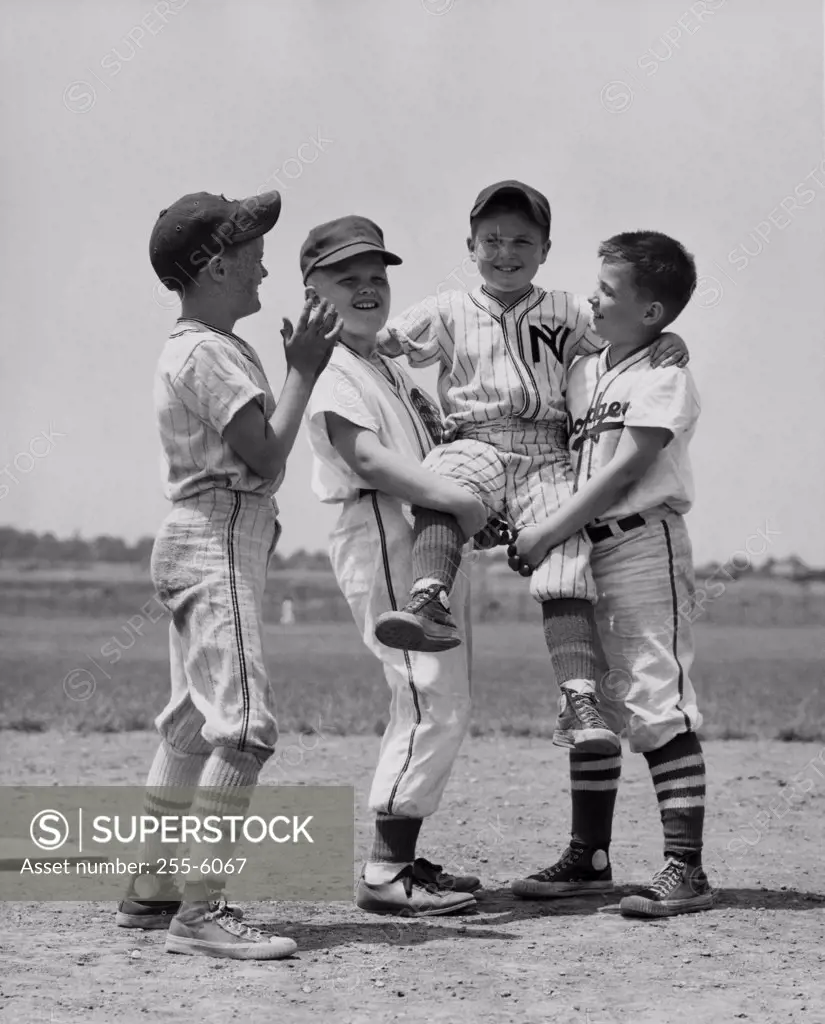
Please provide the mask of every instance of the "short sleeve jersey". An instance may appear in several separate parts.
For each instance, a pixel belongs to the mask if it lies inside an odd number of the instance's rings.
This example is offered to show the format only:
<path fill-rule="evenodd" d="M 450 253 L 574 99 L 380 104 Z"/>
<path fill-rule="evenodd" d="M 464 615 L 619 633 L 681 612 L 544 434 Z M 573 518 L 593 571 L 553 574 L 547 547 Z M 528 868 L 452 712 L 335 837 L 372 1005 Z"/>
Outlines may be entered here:
<path fill-rule="evenodd" d="M 356 498 L 360 490 L 371 487 L 351 469 L 330 442 L 326 420 L 326 413 L 335 413 L 352 423 L 375 433 L 385 447 L 406 459 L 421 461 L 440 440 L 441 416 L 435 403 L 395 361 L 377 355 L 372 359 L 365 358 L 339 343 L 334 349 L 330 362 L 317 381 L 307 407 L 306 418 L 313 459 L 311 483 L 313 491 L 322 502 L 335 503 Z M 377 364 L 383 365 L 391 380 L 382 373 Z"/>
<path fill-rule="evenodd" d="M 449 433 L 460 433 L 463 423 L 482 424 L 502 418 L 563 422 L 566 417 L 565 400 L 568 370 L 575 356 L 600 350 L 605 344 L 591 328 L 591 312 L 587 299 L 563 291 L 548 292 L 535 285 L 511 304 L 504 304 L 483 286 L 471 292 L 450 291 L 431 297 L 390 320 L 388 326 L 396 331 L 412 366 L 440 365 L 438 393 Z"/>
<path fill-rule="evenodd" d="M 690 370 L 674 367 L 651 367 L 649 348 L 631 354 L 613 366 L 608 365 L 608 350 L 600 354 L 585 356 L 575 361 L 571 369 L 568 389 L 569 443 L 577 488 L 607 465 L 615 454 L 624 427 L 646 427 L 666 429 L 672 436 L 670 442 L 660 451 L 651 467 L 600 519 L 609 519 L 642 512 L 663 504 L 682 515 L 689 510 L 694 500 L 694 485 L 688 449 L 700 412 L 698 392 Z"/>
<path fill-rule="evenodd" d="M 276 481 L 260 477 L 238 456 L 223 438 L 224 431 L 237 412 L 251 401 L 257 401 L 267 421 L 275 412 L 275 401 L 260 359 L 252 347 L 236 335 L 222 332 L 198 320 L 179 318 L 160 356 L 154 381 L 154 402 L 163 455 L 162 475 L 165 495 L 171 501 L 179 501 L 209 489 L 220 488 L 268 496 L 277 490 L 283 479 L 282 472 Z"/>

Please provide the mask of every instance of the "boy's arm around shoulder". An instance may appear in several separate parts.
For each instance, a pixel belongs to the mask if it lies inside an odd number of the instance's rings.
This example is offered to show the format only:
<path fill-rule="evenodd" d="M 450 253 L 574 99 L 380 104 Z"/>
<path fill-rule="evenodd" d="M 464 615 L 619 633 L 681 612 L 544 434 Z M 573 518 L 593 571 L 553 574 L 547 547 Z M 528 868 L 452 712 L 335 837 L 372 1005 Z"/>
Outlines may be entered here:
<path fill-rule="evenodd" d="M 466 539 L 472 537 L 487 523 L 486 507 L 466 490 L 425 468 L 419 463 L 385 447 L 375 432 L 351 421 L 343 415 L 327 411 L 326 426 L 330 442 L 352 471 L 374 489 L 411 505 L 452 514 L 457 519 Z"/>

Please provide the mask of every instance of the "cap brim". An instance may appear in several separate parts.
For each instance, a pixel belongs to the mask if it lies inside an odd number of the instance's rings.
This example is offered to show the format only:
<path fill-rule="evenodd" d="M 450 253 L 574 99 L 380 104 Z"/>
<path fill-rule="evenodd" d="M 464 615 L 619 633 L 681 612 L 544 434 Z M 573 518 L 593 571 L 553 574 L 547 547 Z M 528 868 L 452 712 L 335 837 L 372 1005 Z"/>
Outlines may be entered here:
<path fill-rule="evenodd" d="M 507 194 L 519 196 L 527 202 L 534 215 L 536 221 L 549 227 L 549 223 L 546 215 L 530 193 L 516 185 L 501 185 L 484 198 L 481 202 L 477 202 L 470 212 L 471 219 L 478 216 L 499 197 Z"/>
<path fill-rule="evenodd" d="M 278 220 L 282 206 L 280 194 L 277 190 L 239 200 L 240 212 L 237 216 L 244 222 L 246 217 L 253 218 L 253 223 L 243 230 L 233 233 L 232 244 L 237 244 L 263 235 L 272 229 Z"/>
<path fill-rule="evenodd" d="M 399 265 L 403 262 L 401 258 L 392 252 L 373 243 L 358 241 L 344 246 L 313 263 L 306 272 L 307 273 L 316 268 L 334 265 L 364 253 L 373 253 L 381 255 L 386 265 Z"/>

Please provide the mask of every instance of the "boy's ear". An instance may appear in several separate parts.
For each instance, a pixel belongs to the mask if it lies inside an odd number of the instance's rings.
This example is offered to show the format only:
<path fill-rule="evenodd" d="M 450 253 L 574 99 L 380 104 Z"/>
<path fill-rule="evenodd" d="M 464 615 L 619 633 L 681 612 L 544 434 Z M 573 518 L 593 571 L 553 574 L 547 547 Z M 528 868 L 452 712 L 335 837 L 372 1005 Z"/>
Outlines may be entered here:
<path fill-rule="evenodd" d="M 552 245 L 552 241 L 548 238 L 543 244 L 541 250 L 540 264 L 543 264 L 546 260 L 548 254 Z"/>
<path fill-rule="evenodd" d="M 475 250 L 474 249 L 474 244 L 472 236 L 467 236 L 467 243 L 468 251 L 473 262 L 476 262 Z"/>
<path fill-rule="evenodd" d="M 644 313 L 643 322 L 646 326 L 653 327 L 660 323 L 665 314 L 664 305 L 658 301 L 653 301 L 648 306 Z"/>

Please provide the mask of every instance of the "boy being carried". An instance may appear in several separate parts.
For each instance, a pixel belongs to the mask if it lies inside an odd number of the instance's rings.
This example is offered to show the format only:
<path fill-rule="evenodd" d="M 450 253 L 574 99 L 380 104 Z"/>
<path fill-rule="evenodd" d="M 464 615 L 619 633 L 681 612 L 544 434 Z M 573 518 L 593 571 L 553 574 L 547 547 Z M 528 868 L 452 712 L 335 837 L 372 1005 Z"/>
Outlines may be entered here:
<path fill-rule="evenodd" d="M 424 466 L 456 483 L 483 501 L 490 515 L 504 518 L 515 531 L 542 521 L 573 493 L 573 476 L 567 445 L 565 397 L 568 370 L 574 355 L 600 350 L 605 343 L 591 330 L 587 301 L 565 292 L 548 292 L 532 283 L 550 248 L 550 206 L 544 195 L 519 181 L 509 180 L 489 186 L 479 194 L 471 211 L 468 247 L 485 283 L 471 293 L 448 292 L 415 307 L 389 323 L 390 332 L 414 366 L 440 365 L 439 394 L 450 440 L 429 454 Z M 565 714 L 573 714 L 576 725 L 570 736 L 554 738 L 583 752 L 616 753 L 620 742 L 601 717 L 595 700 L 596 660 L 593 635 L 593 603 L 597 597 L 589 567 L 590 541 L 578 532 L 548 552 L 531 576 L 531 594 L 542 606 L 545 637 Z M 448 603 L 461 560 L 463 536 L 453 516 L 437 509 L 416 509 L 413 584 L 407 606 L 379 617 L 375 636 L 387 646 L 409 650 L 440 651 L 461 643 Z M 684 356 L 682 340 L 671 336 L 657 347 L 659 357 Z"/>

